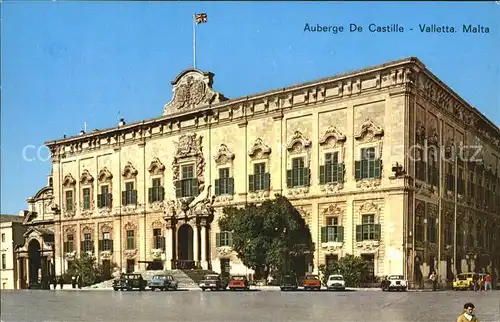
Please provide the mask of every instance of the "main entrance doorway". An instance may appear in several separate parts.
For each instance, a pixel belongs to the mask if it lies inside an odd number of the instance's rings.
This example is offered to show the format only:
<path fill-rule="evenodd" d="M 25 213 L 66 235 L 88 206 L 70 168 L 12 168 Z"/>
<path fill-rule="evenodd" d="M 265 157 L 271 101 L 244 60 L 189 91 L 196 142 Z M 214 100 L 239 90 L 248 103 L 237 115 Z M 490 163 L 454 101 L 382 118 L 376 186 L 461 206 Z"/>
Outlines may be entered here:
<path fill-rule="evenodd" d="M 35 287 L 39 285 L 41 281 L 40 270 L 42 268 L 41 257 L 40 250 L 41 252 L 41 245 L 37 239 L 33 239 L 29 242 L 28 251 L 28 274 L 29 286 L 35 286 Z"/>
<path fill-rule="evenodd" d="M 188 224 L 184 224 L 179 227 L 177 237 L 178 235 L 177 242 L 178 247 L 177 252 L 177 267 L 182 269 L 183 268 L 189 268 L 194 264 L 193 259 L 194 261 L 193 246 L 193 228 Z"/>

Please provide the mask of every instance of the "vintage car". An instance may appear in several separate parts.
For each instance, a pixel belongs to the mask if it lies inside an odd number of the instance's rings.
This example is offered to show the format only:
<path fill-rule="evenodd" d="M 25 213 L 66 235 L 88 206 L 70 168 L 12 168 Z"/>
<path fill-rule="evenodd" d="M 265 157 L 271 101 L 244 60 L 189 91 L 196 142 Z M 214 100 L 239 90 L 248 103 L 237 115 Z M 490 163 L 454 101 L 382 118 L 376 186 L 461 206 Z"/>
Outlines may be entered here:
<path fill-rule="evenodd" d="M 148 285 L 152 292 L 158 289 L 162 291 L 171 290 L 177 290 L 178 286 L 178 282 L 176 281 L 172 275 L 154 275 L 150 281 L 149 281 Z"/>
<path fill-rule="evenodd" d="M 280 290 L 283 291 L 289 291 L 287 290 L 296 291 L 298 288 L 298 282 L 297 278 L 295 274 L 287 274 L 282 277 L 280 285 Z"/>
<path fill-rule="evenodd" d="M 403 275 L 390 275 L 387 277 L 381 283 L 381 287 L 382 291 L 390 291 L 394 290 L 401 291 L 406 291 L 407 289 L 407 281 L 405 280 Z"/>
<path fill-rule="evenodd" d="M 229 281 L 229 289 L 232 290 L 248 290 L 250 289 L 249 282 L 246 276 L 232 276 Z"/>
<path fill-rule="evenodd" d="M 220 275 L 212 274 L 207 274 L 209 275 L 205 275 L 202 281 L 200 281 L 199 286 L 204 292 L 206 289 L 210 289 L 211 291 L 215 291 L 224 290 L 227 288 L 227 284 L 223 281 Z"/>
<path fill-rule="evenodd" d="M 321 288 L 321 281 L 318 275 L 306 275 L 303 281 L 303 284 L 304 290 L 320 290 Z"/>
<path fill-rule="evenodd" d="M 334 274 L 329 276 L 327 282 L 327 290 L 331 291 L 334 290 L 345 290 L 345 281 L 343 276 L 338 274 Z"/>
<path fill-rule="evenodd" d="M 462 273 L 457 275 L 457 276 L 453 281 L 452 286 L 453 290 L 473 290 L 474 288 L 474 282 L 478 279 L 483 279 L 484 275 L 485 274 L 481 274 L 470 272 L 466 272 L 468 273 Z"/>
<path fill-rule="evenodd" d="M 120 290 L 124 290 L 131 291 L 135 289 L 142 291 L 146 288 L 147 284 L 147 283 L 143 278 L 141 274 L 127 273 L 129 274 L 122 274 L 119 278 L 114 280 L 113 283 L 113 289 L 116 291 Z"/>

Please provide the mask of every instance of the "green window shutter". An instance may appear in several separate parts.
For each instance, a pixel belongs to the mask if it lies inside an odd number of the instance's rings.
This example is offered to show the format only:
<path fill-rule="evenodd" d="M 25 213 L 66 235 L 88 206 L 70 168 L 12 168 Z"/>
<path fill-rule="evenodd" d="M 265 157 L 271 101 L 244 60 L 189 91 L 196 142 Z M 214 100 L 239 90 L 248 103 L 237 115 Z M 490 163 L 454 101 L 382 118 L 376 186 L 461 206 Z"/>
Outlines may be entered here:
<path fill-rule="evenodd" d="M 148 201 L 151 202 L 153 201 L 153 188 L 149 188 L 148 191 Z"/>
<path fill-rule="evenodd" d="M 361 165 L 361 161 L 355 161 L 355 180 L 361 180 L 361 170 L 362 172 Z"/>
<path fill-rule="evenodd" d="M 221 235 L 220 233 L 216 233 L 216 247 L 220 247 L 221 245 L 221 239 L 220 235 Z"/>
<path fill-rule="evenodd" d="M 376 178 L 380 178 L 381 176 L 381 159 L 376 159 L 374 163 L 374 177 Z"/>
<path fill-rule="evenodd" d="M 337 165 L 337 181 L 338 183 L 342 183 L 344 182 L 344 178 L 345 164 L 343 163 L 341 163 Z"/>
<path fill-rule="evenodd" d="M 234 178 L 228 178 L 228 192 L 230 195 L 234 195 Z"/>
<path fill-rule="evenodd" d="M 264 188 L 265 190 L 270 189 L 270 173 L 265 173 L 264 176 Z"/>
<path fill-rule="evenodd" d="M 122 191 L 122 205 L 126 205 L 126 193 L 127 193 L 126 191 Z"/>
<path fill-rule="evenodd" d="M 232 232 L 227 232 L 228 240 L 228 246 L 231 247 L 233 246 L 233 236 Z"/>
<path fill-rule="evenodd" d="M 182 197 L 182 182 L 179 180 L 175 182 L 176 193 L 176 197 L 178 198 Z"/>
<path fill-rule="evenodd" d="M 161 186 L 158 188 L 159 192 L 160 201 L 163 201 L 164 199 L 164 187 Z"/>
<path fill-rule="evenodd" d="M 215 195 L 218 195 L 216 196 L 220 195 L 220 188 L 219 184 L 220 180 L 219 179 L 215 179 Z"/>
<path fill-rule="evenodd" d="M 337 226 L 338 241 L 341 242 L 345 241 L 344 240 L 344 227 L 342 226 Z"/>
<path fill-rule="evenodd" d="M 85 250 L 85 242 L 83 241 L 81 241 L 80 249 L 80 253 L 84 252 Z"/>
<path fill-rule="evenodd" d="M 100 208 L 102 207 L 102 201 L 101 203 L 102 197 L 102 195 L 100 194 L 98 194 L 97 199 L 97 207 Z"/>
<path fill-rule="evenodd" d="M 324 184 L 326 183 L 325 172 L 325 166 L 320 166 L 320 184 Z"/>
<path fill-rule="evenodd" d="M 64 242 L 63 245 L 63 252 L 65 253 L 69 252 L 67 251 L 68 247 L 67 242 Z"/>
<path fill-rule="evenodd" d="M 309 174 L 309 168 L 303 168 L 302 171 L 303 178 L 303 182 L 305 186 L 309 186 L 310 185 Z"/>
<path fill-rule="evenodd" d="M 289 188 L 293 187 L 293 181 L 292 183 L 293 175 L 293 170 L 287 170 L 287 187 Z"/>
<path fill-rule="evenodd" d="M 321 227 L 321 242 L 323 243 L 327 242 L 327 227 Z"/>
<path fill-rule="evenodd" d="M 249 192 L 254 192 L 254 175 L 249 175 L 248 178 L 248 184 L 249 182 L 248 188 Z"/>
<path fill-rule="evenodd" d="M 197 178 L 194 178 L 190 180 L 192 180 L 191 195 L 195 197 L 199 195 L 199 191 L 198 180 Z"/>
<path fill-rule="evenodd" d="M 363 240 L 362 228 L 363 226 L 361 225 L 357 225 L 356 228 L 356 241 L 358 242 Z"/>
<path fill-rule="evenodd" d="M 374 224 L 374 239 L 376 240 L 380 240 L 381 236 L 381 225 L 379 224 Z"/>
<path fill-rule="evenodd" d="M 132 198 L 131 196 L 132 202 L 132 204 L 137 204 L 137 190 L 133 190 L 132 193 Z"/>

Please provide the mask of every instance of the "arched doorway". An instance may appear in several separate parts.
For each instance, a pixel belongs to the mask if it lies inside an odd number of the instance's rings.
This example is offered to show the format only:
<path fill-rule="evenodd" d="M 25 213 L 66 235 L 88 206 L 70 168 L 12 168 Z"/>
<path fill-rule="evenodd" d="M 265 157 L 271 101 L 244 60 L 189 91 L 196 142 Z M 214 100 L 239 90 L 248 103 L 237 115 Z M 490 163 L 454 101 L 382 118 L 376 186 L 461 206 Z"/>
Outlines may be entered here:
<path fill-rule="evenodd" d="M 39 284 L 40 282 L 39 275 L 39 271 L 42 267 L 41 258 L 41 253 L 40 255 L 41 247 L 40 243 L 37 239 L 33 239 L 29 242 L 28 249 L 29 266 L 28 268 L 30 285 Z"/>
<path fill-rule="evenodd" d="M 193 228 L 188 224 L 184 224 L 178 228 L 178 236 L 177 243 L 178 247 L 177 258 L 180 261 L 194 261 L 193 250 Z"/>

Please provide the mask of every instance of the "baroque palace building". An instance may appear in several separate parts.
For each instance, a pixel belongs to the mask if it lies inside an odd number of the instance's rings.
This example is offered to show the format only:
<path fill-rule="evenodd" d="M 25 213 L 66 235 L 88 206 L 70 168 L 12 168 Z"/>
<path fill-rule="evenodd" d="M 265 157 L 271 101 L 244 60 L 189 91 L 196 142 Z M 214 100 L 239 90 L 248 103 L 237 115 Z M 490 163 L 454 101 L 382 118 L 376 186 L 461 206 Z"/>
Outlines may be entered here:
<path fill-rule="evenodd" d="M 487 270 L 498 276 L 500 254 L 500 199 L 498 195 L 500 156 L 500 129 L 439 80 L 417 58 L 408 58 L 336 76 L 241 98 L 228 99 L 213 89 L 213 73 L 192 69 L 182 72 L 173 81 L 173 97 L 158 118 L 127 124 L 123 120 L 115 127 L 46 142 L 52 154 L 53 167 L 46 186 L 28 201 L 24 224 L 28 226 L 24 244 L 17 247 L 19 284 L 35 283 L 44 277 L 62 274 L 78 253 L 91 252 L 106 268 L 116 265 L 125 272 L 162 267 L 166 269 L 198 267 L 233 273 L 250 273 L 231 249 L 232 233 L 218 230 L 218 220 L 225 206 L 243 206 L 273 198 L 278 194 L 288 197 L 304 217 L 310 228 L 315 246 L 314 253 L 305 256 L 300 272 L 318 272 L 319 265 L 330 263 L 347 254 L 363 256 L 372 275 L 403 274 L 411 281 L 421 284 L 432 269 L 443 279 L 450 278 L 455 272 Z M 464 146 L 466 158 L 453 158 L 459 146 Z"/>

